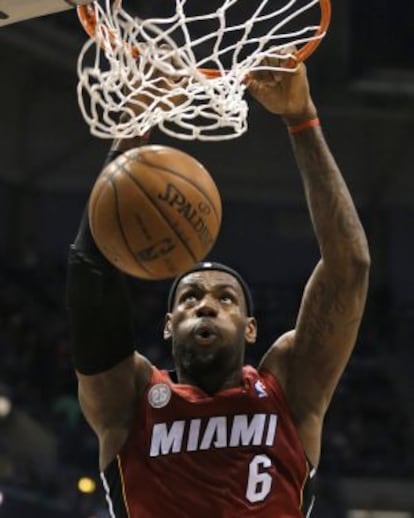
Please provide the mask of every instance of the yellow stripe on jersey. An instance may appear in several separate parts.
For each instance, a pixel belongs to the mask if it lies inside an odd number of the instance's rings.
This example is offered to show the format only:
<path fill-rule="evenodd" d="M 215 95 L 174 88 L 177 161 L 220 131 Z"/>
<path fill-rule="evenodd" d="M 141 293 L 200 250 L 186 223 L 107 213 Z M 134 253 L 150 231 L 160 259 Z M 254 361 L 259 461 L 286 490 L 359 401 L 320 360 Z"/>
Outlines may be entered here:
<path fill-rule="evenodd" d="M 117 458 L 118 470 L 121 483 L 123 499 L 128 518 L 130 518 L 130 513 L 127 500 L 125 486 L 122 468 L 122 465 L 120 455 L 118 454 L 116 458 Z"/>
<path fill-rule="evenodd" d="M 300 505 L 299 509 L 302 510 L 303 510 L 304 491 L 306 484 L 308 480 L 310 470 L 308 462 L 306 462 L 306 473 L 303 481 L 302 484 L 300 495 Z"/>

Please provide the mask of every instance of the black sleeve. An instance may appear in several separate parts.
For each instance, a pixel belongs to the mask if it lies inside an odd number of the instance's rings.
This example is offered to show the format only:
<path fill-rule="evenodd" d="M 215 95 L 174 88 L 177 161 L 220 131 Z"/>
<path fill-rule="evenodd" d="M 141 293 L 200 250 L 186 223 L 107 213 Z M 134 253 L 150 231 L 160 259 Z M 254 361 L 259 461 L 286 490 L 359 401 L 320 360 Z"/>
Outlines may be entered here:
<path fill-rule="evenodd" d="M 127 288 L 125 276 L 108 262 L 105 257 L 101 254 L 94 241 L 90 230 L 87 209 L 85 209 L 75 241 L 71 246 L 69 251 L 66 290 L 66 297 L 71 331 L 72 355 L 75 369 L 82 374 L 90 375 L 99 373 L 109 369 L 133 353 L 134 349 L 134 340 L 132 308 Z M 120 154 L 112 151 L 108 157 L 106 164 Z"/>

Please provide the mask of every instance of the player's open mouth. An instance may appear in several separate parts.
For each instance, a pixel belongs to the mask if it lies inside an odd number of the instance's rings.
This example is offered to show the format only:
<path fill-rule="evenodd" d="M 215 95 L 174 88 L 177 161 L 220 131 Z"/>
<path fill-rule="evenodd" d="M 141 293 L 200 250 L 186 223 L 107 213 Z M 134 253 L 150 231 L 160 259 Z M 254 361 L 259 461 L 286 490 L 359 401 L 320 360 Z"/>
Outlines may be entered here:
<path fill-rule="evenodd" d="M 195 339 L 198 343 L 206 344 L 207 345 L 213 342 L 218 338 L 218 334 L 214 326 L 206 325 L 201 325 L 196 328 L 193 335 Z"/>

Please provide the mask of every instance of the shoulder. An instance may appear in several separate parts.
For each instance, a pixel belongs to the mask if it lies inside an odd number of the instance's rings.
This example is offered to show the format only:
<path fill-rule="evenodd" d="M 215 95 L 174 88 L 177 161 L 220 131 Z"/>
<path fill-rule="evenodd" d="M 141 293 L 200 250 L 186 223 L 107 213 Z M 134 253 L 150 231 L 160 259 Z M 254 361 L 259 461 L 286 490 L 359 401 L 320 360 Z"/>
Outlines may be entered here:
<path fill-rule="evenodd" d="M 157 370 L 146 357 L 136 352 L 135 353 L 133 358 L 134 364 L 135 379 L 138 392 L 145 390 L 154 374 Z"/>
<path fill-rule="evenodd" d="M 259 365 L 259 372 L 267 371 L 275 377 L 280 385 L 285 391 L 287 382 L 289 361 L 294 343 L 295 337 L 295 330 L 290 330 L 279 337 L 264 355 Z"/>
<path fill-rule="evenodd" d="M 296 332 L 292 330 L 281 336 L 271 347 L 264 357 L 259 368 L 268 372 L 278 380 L 284 395 L 287 406 L 298 435 L 309 461 L 316 467 L 319 461 L 323 416 L 319 413 L 314 411 L 316 398 L 313 394 L 306 373 L 293 368 L 298 359 L 306 364 L 306 360 L 296 342 Z"/>

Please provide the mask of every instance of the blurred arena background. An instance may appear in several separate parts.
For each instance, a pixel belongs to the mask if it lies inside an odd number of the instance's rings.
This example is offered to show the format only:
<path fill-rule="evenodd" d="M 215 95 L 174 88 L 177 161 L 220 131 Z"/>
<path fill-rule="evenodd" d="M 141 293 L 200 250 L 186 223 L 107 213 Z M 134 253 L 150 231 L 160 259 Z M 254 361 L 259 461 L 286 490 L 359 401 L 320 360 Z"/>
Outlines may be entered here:
<path fill-rule="evenodd" d="M 107 518 L 98 476 L 97 444 L 79 412 L 69 354 L 67 324 L 63 301 L 66 253 L 74 234 L 89 191 L 105 157 L 109 143 L 91 137 L 76 105 L 76 58 L 85 36 L 73 11 L 0 28 L 1 86 L 0 153 L 0 517 Z M 355 352 L 338 389 L 327 418 L 320 471 L 319 498 L 314 514 L 316 518 L 414 518 L 414 271 L 414 26 L 414 4 L 412 0 L 363 2 L 355 0 L 334 1 L 332 26 L 320 49 L 308 62 L 314 94 L 328 139 L 353 194 L 370 241 L 373 267 L 367 310 Z M 241 138 L 225 143 L 202 143 L 174 142 L 157 133 L 153 140 L 183 148 L 201 160 L 212 173 L 225 201 L 223 227 L 212 257 L 239 268 L 253 286 L 261 339 L 248 358 L 255 363 L 275 336 L 293 325 L 303 285 L 317 258 L 317 249 L 306 210 L 302 189 L 282 123 L 252 103 L 249 132 Z M 165 307 L 167 283 L 133 282 L 140 350 L 161 366 L 169 366 L 169 352 L 161 337 L 161 322 Z"/>

